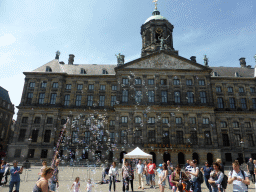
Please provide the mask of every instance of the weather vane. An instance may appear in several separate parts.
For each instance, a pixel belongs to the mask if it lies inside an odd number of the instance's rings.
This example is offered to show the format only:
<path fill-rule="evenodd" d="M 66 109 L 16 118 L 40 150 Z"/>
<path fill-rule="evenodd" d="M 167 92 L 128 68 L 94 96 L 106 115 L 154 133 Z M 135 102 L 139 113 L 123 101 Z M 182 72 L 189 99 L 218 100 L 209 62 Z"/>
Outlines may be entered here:
<path fill-rule="evenodd" d="M 153 3 L 155 3 L 155 10 L 157 10 L 157 4 L 158 0 L 153 0 Z"/>

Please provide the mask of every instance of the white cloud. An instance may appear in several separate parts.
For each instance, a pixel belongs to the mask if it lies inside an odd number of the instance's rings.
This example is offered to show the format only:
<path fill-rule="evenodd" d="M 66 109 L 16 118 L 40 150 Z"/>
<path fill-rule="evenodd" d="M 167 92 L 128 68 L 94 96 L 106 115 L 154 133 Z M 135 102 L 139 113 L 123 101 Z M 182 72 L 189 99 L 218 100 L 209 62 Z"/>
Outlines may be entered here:
<path fill-rule="evenodd" d="M 4 34 L 4 35 L 0 37 L 0 47 L 3 46 L 7 46 L 13 44 L 16 40 L 16 38 L 11 34 Z"/>

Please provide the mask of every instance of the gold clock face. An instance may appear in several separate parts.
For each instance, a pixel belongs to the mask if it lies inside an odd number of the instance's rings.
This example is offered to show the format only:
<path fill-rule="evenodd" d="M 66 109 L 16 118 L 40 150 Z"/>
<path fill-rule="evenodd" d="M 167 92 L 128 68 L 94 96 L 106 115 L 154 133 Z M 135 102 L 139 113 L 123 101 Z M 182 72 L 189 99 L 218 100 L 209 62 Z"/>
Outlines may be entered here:
<path fill-rule="evenodd" d="M 161 28 L 157 28 L 156 31 L 156 33 L 161 34 L 163 31 L 163 29 Z"/>

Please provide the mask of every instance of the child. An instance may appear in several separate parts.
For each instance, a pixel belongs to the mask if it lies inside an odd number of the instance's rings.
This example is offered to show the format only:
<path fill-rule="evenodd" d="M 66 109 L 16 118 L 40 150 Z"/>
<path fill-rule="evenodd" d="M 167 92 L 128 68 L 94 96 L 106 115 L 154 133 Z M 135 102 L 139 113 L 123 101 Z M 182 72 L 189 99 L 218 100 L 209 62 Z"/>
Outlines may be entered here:
<path fill-rule="evenodd" d="M 214 181 L 218 178 L 216 173 L 213 171 L 210 173 L 210 180 Z M 218 189 L 218 192 L 221 192 L 221 185 L 219 184 L 217 184 Z M 212 184 L 212 185 L 213 188 L 214 186 L 213 185 L 217 185 L 216 184 Z"/>
<path fill-rule="evenodd" d="M 88 179 L 88 181 L 86 189 L 87 192 L 91 192 L 92 191 L 92 187 L 94 187 L 91 183 L 91 179 Z"/>
<path fill-rule="evenodd" d="M 73 187 L 74 187 L 74 188 L 73 192 L 79 192 L 80 184 L 79 180 L 81 179 L 78 177 L 75 178 L 75 183 L 74 181 L 71 187 L 71 191 Z"/>

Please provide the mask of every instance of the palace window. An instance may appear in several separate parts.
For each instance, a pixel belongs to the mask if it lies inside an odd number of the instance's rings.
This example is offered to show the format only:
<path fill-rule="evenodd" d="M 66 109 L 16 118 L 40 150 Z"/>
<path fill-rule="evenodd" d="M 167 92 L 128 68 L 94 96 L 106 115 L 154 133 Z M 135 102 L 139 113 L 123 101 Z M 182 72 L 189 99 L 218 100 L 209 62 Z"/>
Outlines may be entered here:
<path fill-rule="evenodd" d="M 148 130 L 148 142 L 152 144 L 153 142 L 154 144 L 156 140 L 155 139 L 155 131 L 154 130 L 150 130 L 149 132 Z"/>
<path fill-rule="evenodd" d="M 34 122 L 34 124 L 40 124 L 41 118 L 39 117 L 35 117 Z"/>
<path fill-rule="evenodd" d="M 154 79 L 148 79 L 148 85 L 154 85 Z"/>
<path fill-rule="evenodd" d="M 187 92 L 187 99 L 188 103 L 193 103 L 194 101 L 194 97 L 193 92 Z"/>
<path fill-rule="evenodd" d="M 53 82 L 52 87 L 53 88 L 58 88 L 58 82 Z"/>
<path fill-rule="evenodd" d="M 87 98 L 87 106 L 93 106 L 93 95 L 88 95 Z"/>
<path fill-rule="evenodd" d="M 76 106 L 81 106 L 81 100 L 82 96 L 81 95 L 77 95 L 76 98 Z"/>
<path fill-rule="evenodd" d="M 115 142 L 115 133 L 114 132 L 110 132 L 110 140 L 111 144 L 114 144 Z"/>
<path fill-rule="evenodd" d="M 229 97 L 229 101 L 230 107 L 231 109 L 235 109 L 236 108 L 235 99 L 236 98 L 231 97 L 230 99 Z"/>
<path fill-rule="evenodd" d="M 246 98 L 241 98 L 241 105 L 242 109 L 247 109 Z"/>
<path fill-rule="evenodd" d="M 127 78 L 123 78 L 122 80 L 122 84 L 127 85 L 129 84 L 129 79 Z"/>
<path fill-rule="evenodd" d="M 189 120 L 190 120 L 190 124 L 196 124 L 196 118 L 194 117 L 190 117 Z"/>
<path fill-rule="evenodd" d="M 49 124 L 53 124 L 53 118 L 51 117 L 47 117 L 47 119 L 46 123 Z"/>
<path fill-rule="evenodd" d="M 248 142 L 250 147 L 254 147 L 255 145 L 254 144 L 253 135 L 251 134 L 246 135 L 248 136 Z"/>
<path fill-rule="evenodd" d="M 161 91 L 161 102 L 163 103 L 167 103 L 167 97 L 168 99 L 167 91 Z"/>
<path fill-rule="evenodd" d="M 105 103 L 105 96 L 100 96 L 99 102 L 99 106 L 102 107 L 104 107 Z"/>
<path fill-rule="evenodd" d="M 150 103 L 154 103 L 155 101 L 155 92 L 153 91 L 148 91 L 148 102 Z"/>
<path fill-rule="evenodd" d="M 254 87 L 250 87 L 250 91 L 251 93 L 255 93 L 255 88 Z"/>
<path fill-rule="evenodd" d="M 78 84 L 77 86 L 77 90 L 82 90 L 83 89 L 83 85 L 82 84 Z"/>
<path fill-rule="evenodd" d="M 52 72 L 52 71 L 51 67 L 47 66 L 46 67 L 46 72 Z"/>
<path fill-rule="evenodd" d="M 116 96 L 111 96 L 111 106 L 113 107 L 116 103 Z"/>
<path fill-rule="evenodd" d="M 178 79 L 174 79 L 173 81 L 173 85 L 180 85 L 180 80 Z"/>
<path fill-rule="evenodd" d="M 220 108 L 224 108 L 224 104 L 223 99 L 222 97 L 218 97 L 217 100 L 217 107 Z"/>
<path fill-rule="evenodd" d="M 155 117 L 149 117 L 148 120 L 149 125 L 150 124 L 154 124 L 155 122 Z"/>
<path fill-rule="evenodd" d="M 252 101 L 253 105 L 253 109 L 256 109 L 256 98 L 253 98 Z"/>
<path fill-rule="evenodd" d="M 112 85 L 112 91 L 117 91 L 117 86 L 116 85 Z"/>
<path fill-rule="evenodd" d="M 122 118 L 121 116 L 121 123 L 127 124 L 128 120 L 128 117 L 127 116 L 123 116 Z"/>
<path fill-rule="evenodd" d="M 223 132 L 222 136 L 223 142 L 223 146 L 230 146 L 228 134 L 224 134 Z"/>
<path fill-rule="evenodd" d="M 86 144 L 90 144 L 90 133 L 91 132 L 87 131 L 83 134 L 85 134 L 84 139 L 84 143 Z"/>
<path fill-rule="evenodd" d="M 184 142 L 183 135 L 183 131 L 177 131 L 176 134 L 176 138 L 177 144 L 183 144 Z"/>
<path fill-rule="evenodd" d="M 122 101 L 123 103 L 127 103 L 128 101 L 128 90 L 123 90 L 122 93 Z"/>
<path fill-rule="evenodd" d="M 34 88 L 35 86 L 35 82 L 30 82 L 29 86 L 30 88 Z"/>
<path fill-rule="evenodd" d="M 50 104 L 54 105 L 55 103 L 56 105 L 56 100 L 57 94 L 56 93 L 52 93 L 51 95 Z"/>
<path fill-rule="evenodd" d="M 22 123 L 27 124 L 28 122 L 28 117 L 23 117 L 22 119 Z"/>
<path fill-rule="evenodd" d="M 18 137 L 18 142 L 24 142 L 25 137 L 26 129 L 20 129 L 19 138 Z"/>
<path fill-rule="evenodd" d="M 220 93 L 221 91 L 222 93 L 222 90 L 220 86 L 216 87 L 216 92 Z"/>
<path fill-rule="evenodd" d="M 33 93 L 29 92 L 27 95 L 27 102 L 25 103 L 30 104 L 32 103 Z"/>
<path fill-rule="evenodd" d="M 190 79 L 186 80 L 186 84 L 187 86 L 191 86 L 192 85 L 192 81 L 193 80 Z"/>
<path fill-rule="evenodd" d="M 37 142 L 37 141 L 39 130 L 32 130 L 32 142 Z"/>
<path fill-rule="evenodd" d="M 101 91 L 105 91 L 106 90 L 106 86 L 104 85 L 100 85 L 100 89 Z"/>
<path fill-rule="evenodd" d="M 161 85 L 167 85 L 167 80 L 165 79 L 161 79 L 160 82 Z"/>
<path fill-rule="evenodd" d="M 48 150 L 46 149 L 42 149 L 41 152 L 41 158 L 47 158 Z"/>
<path fill-rule="evenodd" d="M 245 122 L 245 128 L 251 128 L 251 126 L 250 122 Z"/>
<path fill-rule="evenodd" d="M 66 90 L 71 90 L 71 84 L 66 84 Z"/>
<path fill-rule="evenodd" d="M 115 126 L 115 121 L 114 120 L 110 120 L 110 126 Z"/>
<path fill-rule="evenodd" d="M 180 103 L 180 92 L 174 92 L 174 97 L 175 103 Z"/>
<path fill-rule="evenodd" d="M 140 78 L 136 78 L 135 81 L 135 85 L 141 85 L 142 82 Z"/>
<path fill-rule="evenodd" d="M 228 93 L 233 93 L 233 87 L 228 87 Z"/>
<path fill-rule="evenodd" d="M 142 122 L 141 117 L 135 117 L 135 123 L 141 123 Z"/>
<path fill-rule="evenodd" d="M 244 93 L 244 88 L 243 87 L 239 87 L 239 91 L 240 93 Z"/>
<path fill-rule="evenodd" d="M 20 158 L 21 153 L 21 149 L 15 149 L 14 157 L 16 158 Z"/>
<path fill-rule="evenodd" d="M 206 103 L 206 99 L 207 101 L 206 96 L 206 92 L 200 92 L 200 99 L 201 103 Z"/>
<path fill-rule="evenodd" d="M 46 88 L 47 84 L 47 83 L 48 82 L 44 81 L 42 82 L 41 83 L 41 88 Z"/>
<path fill-rule="evenodd" d="M 163 125 L 164 124 L 168 124 L 169 122 L 169 121 L 168 117 L 163 117 L 162 120 Z"/>
<path fill-rule="evenodd" d="M 89 84 L 88 86 L 88 90 L 94 90 L 94 84 Z"/>
<path fill-rule="evenodd" d="M 66 95 L 65 96 L 64 105 L 67 106 L 69 105 L 70 97 L 70 95 L 68 94 Z"/>
<path fill-rule="evenodd" d="M 122 144 L 126 144 L 127 142 L 127 132 L 124 130 L 122 130 L 121 133 L 121 142 Z"/>
<path fill-rule="evenodd" d="M 203 124 L 209 124 L 209 118 L 203 118 Z"/>
<path fill-rule="evenodd" d="M 204 86 L 205 84 L 205 80 L 199 80 L 199 84 L 200 86 Z"/>
<path fill-rule="evenodd" d="M 163 144 L 168 145 L 166 144 L 170 144 L 169 137 L 169 131 L 163 131 L 163 139 L 162 140 Z"/>
<path fill-rule="evenodd" d="M 137 144 L 141 144 L 142 142 L 142 131 L 140 130 L 136 130 L 135 132 L 134 143 Z"/>
<path fill-rule="evenodd" d="M 34 155 L 35 149 L 29 149 L 28 152 L 28 158 L 34 158 Z"/>
<path fill-rule="evenodd" d="M 176 117 L 175 120 L 176 124 L 181 124 L 182 122 L 182 118 L 180 117 Z"/>
<path fill-rule="evenodd" d="M 72 143 L 78 143 L 78 131 L 73 131 L 72 134 Z"/>
<path fill-rule="evenodd" d="M 239 123 L 238 122 L 234 122 L 232 123 L 233 127 L 234 128 L 239 128 Z"/>
<path fill-rule="evenodd" d="M 40 93 L 39 96 L 39 102 L 38 103 L 40 104 L 44 104 L 45 93 Z"/>
<path fill-rule="evenodd" d="M 103 69 L 102 72 L 102 74 L 108 74 L 108 71 L 105 69 Z"/>
<path fill-rule="evenodd" d="M 205 131 L 204 133 L 205 139 L 204 137 L 205 140 L 204 141 L 205 145 L 211 145 L 212 144 L 211 139 L 211 132 L 209 131 Z"/>
<path fill-rule="evenodd" d="M 142 99 L 142 91 L 135 91 L 135 102 L 137 103 L 141 103 Z"/>
<path fill-rule="evenodd" d="M 197 131 L 191 131 L 191 142 L 193 145 L 197 145 L 198 141 L 197 135 Z"/>
<path fill-rule="evenodd" d="M 221 128 L 227 128 L 227 123 L 224 121 L 222 121 L 221 124 Z"/>
<path fill-rule="evenodd" d="M 44 136 L 44 141 L 45 143 L 49 143 L 50 142 L 51 134 L 51 130 L 46 130 Z"/>
<path fill-rule="evenodd" d="M 241 137 L 241 136 L 242 135 L 238 134 L 233 135 L 235 136 L 235 145 L 238 146 L 240 145 Z"/>
<path fill-rule="evenodd" d="M 82 68 L 81 69 L 80 74 L 86 74 L 86 70 Z"/>

